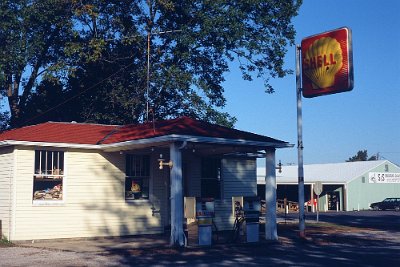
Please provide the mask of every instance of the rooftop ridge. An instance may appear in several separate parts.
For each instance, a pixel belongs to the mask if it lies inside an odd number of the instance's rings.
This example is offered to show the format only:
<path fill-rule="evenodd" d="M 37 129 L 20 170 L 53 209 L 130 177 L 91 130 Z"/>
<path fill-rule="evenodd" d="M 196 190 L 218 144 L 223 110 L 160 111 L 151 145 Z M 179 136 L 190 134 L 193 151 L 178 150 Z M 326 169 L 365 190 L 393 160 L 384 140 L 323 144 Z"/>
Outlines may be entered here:
<path fill-rule="evenodd" d="M 47 121 L 49 122 L 40 123 L 40 124 L 49 123 L 60 124 L 64 124 L 81 125 L 89 125 L 106 126 L 106 127 L 108 126 L 113 127 L 122 126 L 124 125 L 114 124 L 104 124 L 98 123 L 82 122 L 78 122 L 74 121 L 68 122 L 61 122 L 51 121 Z M 40 125 L 39 124 L 35 124 L 38 125 Z"/>

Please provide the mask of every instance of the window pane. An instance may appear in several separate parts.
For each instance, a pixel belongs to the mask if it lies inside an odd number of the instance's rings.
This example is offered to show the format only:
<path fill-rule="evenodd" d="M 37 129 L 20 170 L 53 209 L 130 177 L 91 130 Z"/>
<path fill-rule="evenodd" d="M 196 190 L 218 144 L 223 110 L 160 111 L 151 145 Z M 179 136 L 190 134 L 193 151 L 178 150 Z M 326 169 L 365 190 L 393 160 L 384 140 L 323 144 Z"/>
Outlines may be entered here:
<path fill-rule="evenodd" d="M 45 154 L 46 152 L 46 174 L 51 175 L 52 173 L 52 157 L 53 153 L 51 152 L 47 152 L 46 150 Z"/>
<path fill-rule="evenodd" d="M 39 178 L 35 178 L 34 181 L 33 196 L 33 200 L 61 200 L 63 199 L 62 188 L 63 179 L 57 179 Z"/>
<path fill-rule="evenodd" d="M 145 176 L 149 176 L 150 170 L 150 161 L 149 156 L 128 155 L 127 154 L 126 161 L 126 172 L 127 176 L 141 176 L 141 177 Z"/>
<path fill-rule="evenodd" d="M 63 177 L 58 175 L 63 175 L 63 173 L 59 173 L 63 170 L 64 162 L 63 152 L 59 151 L 51 151 L 39 150 L 35 152 L 35 161 L 34 165 L 35 167 L 33 180 L 33 200 L 63 200 Z"/>
<path fill-rule="evenodd" d="M 143 178 L 142 181 L 142 197 L 146 199 L 150 198 L 149 197 L 149 178 Z"/>
<path fill-rule="evenodd" d="M 126 158 L 126 175 L 128 176 L 132 176 L 131 170 L 132 171 L 131 163 L 132 157 L 131 155 L 127 155 Z"/>
<path fill-rule="evenodd" d="M 126 155 L 126 174 L 127 176 L 125 182 L 125 199 L 149 199 L 149 187 L 150 161 L 150 157 L 146 155 Z"/>
<path fill-rule="evenodd" d="M 201 190 L 201 197 L 212 197 L 220 200 L 221 194 L 221 160 L 218 158 L 202 158 L 202 167 Z"/>
<path fill-rule="evenodd" d="M 202 161 L 202 177 L 213 178 L 219 178 L 220 163 L 220 159 L 206 158 L 205 157 Z"/>
<path fill-rule="evenodd" d="M 46 155 L 45 151 L 40 151 L 40 155 L 41 159 L 40 158 L 41 164 L 41 174 L 46 174 Z"/>
<path fill-rule="evenodd" d="M 125 198 L 128 199 L 146 199 L 149 197 L 149 193 L 148 178 L 131 178 L 127 177 L 125 183 Z"/>
<path fill-rule="evenodd" d="M 134 158 L 134 170 L 133 175 L 136 176 L 140 176 L 141 172 L 140 171 L 140 160 L 136 155 Z"/>
<path fill-rule="evenodd" d="M 220 198 L 220 183 L 215 179 L 202 179 L 201 184 L 201 197 L 210 197 L 218 199 Z"/>
<path fill-rule="evenodd" d="M 59 164 L 58 168 L 60 169 L 60 173 L 58 174 L 63 175 L 64 175 L 64 152 L 59 152 Z"/>
<path fill-rule="evenodd" d="M 40 151 L 35 151 L 35 167 L 34 172 L 35 174 L 39 174 L 41 173 L 40 158 Z"/>
<path fill-rule="evenodd" d="M 150 160 L 149 156 L 147 156 L 143 158 L 143 164 L 144 168 L 143 172 L 143 176 L 150 176 Z"/>

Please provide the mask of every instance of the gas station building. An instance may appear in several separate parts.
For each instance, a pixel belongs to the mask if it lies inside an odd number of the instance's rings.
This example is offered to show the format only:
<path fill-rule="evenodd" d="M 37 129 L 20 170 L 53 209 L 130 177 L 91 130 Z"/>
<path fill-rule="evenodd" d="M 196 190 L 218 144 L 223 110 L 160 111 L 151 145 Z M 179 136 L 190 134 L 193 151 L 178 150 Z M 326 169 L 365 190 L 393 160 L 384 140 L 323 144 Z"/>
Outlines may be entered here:
<path fill-rule="evenodd" d="M 232 197 L 255 197 L 257 193 L 257 158 L 263 158 L 265 163 L 264 179 L 267 183 L 267 206 L 265 239 L 277 240 L 276 217 L 276 189 L 275 150 L 293 146 L 287 142 L 261 135 L 229 128 L 185 117 L 175 119 L 132 125 L 106 125 L 82 123 L 49 122 L 20 128 L 0 133 L 0 212 L 1 234 L 11 241 L 85 237 L 104 237 L 162 233 L 170 231 L 172 245 L 183 246 L 185 241 L 184 226 L 184 197 L 193 197 L 199 205 L 192 209 L 202 216 L 202 220 L 208 227 L 211 215 L 219 230 L 231 229 L 235 219 Z M 242 205 L 248 216 L 254 216 L 251 209 L 260 206 L 243 198 Z M 198 197 L 212 199 L 212 201 L 197 201 Z"/>

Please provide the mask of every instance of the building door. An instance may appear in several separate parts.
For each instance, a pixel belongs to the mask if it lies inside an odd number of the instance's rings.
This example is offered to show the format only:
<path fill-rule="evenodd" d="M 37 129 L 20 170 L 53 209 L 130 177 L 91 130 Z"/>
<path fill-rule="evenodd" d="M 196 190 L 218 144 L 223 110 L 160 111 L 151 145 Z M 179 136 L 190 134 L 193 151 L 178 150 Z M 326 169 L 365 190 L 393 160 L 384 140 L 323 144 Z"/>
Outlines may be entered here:
<path fill-rule="evenodd" d="M 328 210 L 340 210 L 340 196 L 339 192 L 335 191 L 331 191 L 333 192 L 327 192 L 328 204 Z"/>

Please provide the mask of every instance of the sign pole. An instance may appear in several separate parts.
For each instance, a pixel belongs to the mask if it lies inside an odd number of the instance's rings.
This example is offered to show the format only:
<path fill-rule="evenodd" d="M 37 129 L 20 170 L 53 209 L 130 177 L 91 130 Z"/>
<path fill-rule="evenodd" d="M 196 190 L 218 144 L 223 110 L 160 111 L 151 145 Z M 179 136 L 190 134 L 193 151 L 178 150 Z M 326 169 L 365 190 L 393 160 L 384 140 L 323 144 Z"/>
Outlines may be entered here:
<path fill-rule="evenodd" d="M 323 186 L 321 181 L 317 181 L 314 185 L 314 192 L 317 196 L 316 201 L 317 217 L 317 222 L 319 222 L 319 200 L 320 194 L 321 194 L 323 190 Z"/>
<path fill-rule="evenodd" d="M 297 122 L 298 144 L 298 195 L 299 217 L 299 233 L 300 237 L 305 238 L 305 223 L 304 202 L 304 181 L 303 158 L 303 152 L 302 129 L 302 98 L 301 91 L 300 68 L 300 62 L 301 58 L 300 56 L 301 46 L 296 44 L 296 82 L 297 104 Z"/>

